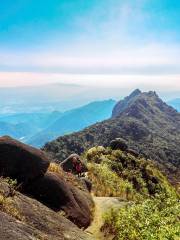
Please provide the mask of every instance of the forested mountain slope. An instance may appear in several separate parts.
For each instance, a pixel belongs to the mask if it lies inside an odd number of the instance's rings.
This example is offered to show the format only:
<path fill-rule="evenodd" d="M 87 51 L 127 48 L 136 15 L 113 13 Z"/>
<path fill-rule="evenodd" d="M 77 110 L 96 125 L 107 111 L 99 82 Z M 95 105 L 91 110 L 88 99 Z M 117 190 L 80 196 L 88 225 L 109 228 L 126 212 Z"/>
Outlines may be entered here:
<path fill-rule="evenodd" d="M 111 140 L 121 137 L 127 141 L 130 147 L 138 151 L 145 156 L 154 160 L 162 165 L 171 172 L 176 171 L 179 166 L 180 156 L 180 114 L 174 109 L 162 101 L 155 92 L 140 92 L 139 90 L 135 90 L 130 96 L 119 102 L 118 102 L 113 111 L 112 117 L 108 120 L 98 123 L 87 128 L 82 131 L 61 137 L 45 145 L 43 149 L 61 161 L 71 153 L 75 152 L 80 154 L 91 147 L 101 145 L 108 146 Z"/>

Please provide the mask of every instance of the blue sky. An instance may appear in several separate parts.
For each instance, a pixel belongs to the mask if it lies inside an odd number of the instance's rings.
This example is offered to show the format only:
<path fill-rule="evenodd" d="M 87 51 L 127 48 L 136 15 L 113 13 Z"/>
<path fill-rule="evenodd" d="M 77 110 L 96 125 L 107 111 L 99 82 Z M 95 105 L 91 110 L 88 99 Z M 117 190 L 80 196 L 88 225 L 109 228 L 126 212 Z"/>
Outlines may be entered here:
<path fill-rule="evenodd" d="M 180 1 L 176 0 L 45 0 L 1 0 L 0 7 L 0 86 L 13 85 L 28 85 L 56 82 L 75 83 L 89 85 L 123 85 L 135 87 L 160 89 L 180 90 Z"/>

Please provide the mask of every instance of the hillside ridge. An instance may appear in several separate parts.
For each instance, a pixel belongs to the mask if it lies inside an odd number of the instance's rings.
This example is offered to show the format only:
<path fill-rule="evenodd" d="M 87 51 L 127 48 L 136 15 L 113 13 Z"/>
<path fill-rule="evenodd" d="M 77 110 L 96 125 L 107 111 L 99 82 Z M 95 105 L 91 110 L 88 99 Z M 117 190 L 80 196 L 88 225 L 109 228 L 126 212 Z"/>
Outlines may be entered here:
<path fill-rule="evenodd" d="M 93 125 L 79 132 L 60 137 L 44 146 L 43 149 L 56 159 L 60 161 L 64 159 L 70 154 L 74 152 L 81 154 L 86 150 L 94 146 L 101 145 L 107 147 L 113 139 L 120 137 L 124 138 L 128 143 L 130 147 L 139 152 L 146 157 L 154 160 L 162 165 L 165 171 L 168 171 L 172 176 L 172 173 L 176 175 L 179 169 L 180 143 L 180 113 L 162 101 L 155 92 L 151 91 L 147 92 L 140 92 L 138 89 L 135 93 L 124 99 L 124 104 L 128 98 L 128 102 L 131 98 L 131 103 L 126 106 L 123 111 L 117 112 L 117 106 L 123 102 L 121 101 L 115 106 L 113 112 L 115 112 L 114 117 L 99 123 Z"/>

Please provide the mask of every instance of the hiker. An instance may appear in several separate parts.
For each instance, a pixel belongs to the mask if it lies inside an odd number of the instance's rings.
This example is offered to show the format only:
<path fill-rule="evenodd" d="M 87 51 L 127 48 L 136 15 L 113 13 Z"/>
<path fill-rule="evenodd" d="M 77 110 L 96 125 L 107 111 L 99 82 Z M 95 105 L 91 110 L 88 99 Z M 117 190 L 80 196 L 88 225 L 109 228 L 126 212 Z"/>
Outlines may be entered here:
<path fill-rule="evenodd" d="M 77 157 L 73 156 L 72 159 L 73 170 L 72 168 L 73 173 L 76 173 L 77 172 L 76 167 L 77 169 L 77 164 L 78 162 Z"/>
<path fill-rule="evenodd" d="M 76 162 L 76 172 L 79 178 L 80 176 L 81 178 L 82 170 L 82 166 L 81 162 Z"/>
<path fill-rule="evenodd" d="M 83 176 L 83 173 L 87 171 L 87 168 L 81 160 L 78 154 L 72 154 L 61 163 L 60 164 L 60 165 L 65 172 L 71 173 L 77 175 L 81 177 Z"/>

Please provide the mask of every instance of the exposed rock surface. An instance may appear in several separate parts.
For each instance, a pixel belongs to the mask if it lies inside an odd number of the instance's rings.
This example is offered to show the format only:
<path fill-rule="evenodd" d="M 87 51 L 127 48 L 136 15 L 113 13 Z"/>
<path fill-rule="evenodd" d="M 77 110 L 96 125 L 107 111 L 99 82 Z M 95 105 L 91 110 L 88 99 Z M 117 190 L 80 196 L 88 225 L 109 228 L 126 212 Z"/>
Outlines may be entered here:
<path fill-rule="evenodd" d="M 47 173 L 42 177 L 37 179 L 26 187 L 25 192 L 26 192 L 52 209 L 56 211 L 63 210 L 66 214 L 67 218 L 68 218 L 73 222 L 80 227 L 86 227 L 90 224 L 91 218 L 91 210 L 93 203 L 91 197 L 89 193 L 81 190 L 71 184 L 71 185 L 67 182 L 60 176 L 54 173 Z"/>
<path fill-rule="evenodd" d="M 115 139 L 110 142 L 110 146 L 112 149 L 113 150 L 119 150 L 117 149 L 124 151 L 126 151 L 128 148 L 127 142 L 123 139 L 121 138 L 117 138 Z"/>
<path fill-rule="evenodd" d="M 81 180 L 84 184 L 84 185 L 87 189 L 90 193 L 92 189 L 92 183 L 88 178 L 84 177 L 82 177 Z"/>
<path fill-rule="evenodd" d="M 5 240 L 9 239 L 10 240 L 51 240 L 49 239 L 58 240 L 94 240 L 90 235 L 85 233 L 76 226 L 71 222 L 64 217 L 45 206 L 41 203 L 34 199 L 28 197 L 20 193 L 16 192 L 14 196 L 8 196 L 9 200 L 11 200 L 13 208 L 9 209 L 7 213 L 1 209 L 1 203 L 0 206 L 0 239 Z M 7 183 L 3 183 L 2 179 L 0 180 L 1 184 L 0 187 L 8 191 L 8 187 Z M 21 220 L 18 220 L 12 215 L 16 210 L 19 214 Z"/>
<path fill-rule="evenodd" d="M 20 186 L 19 191 L 40 201 L 53 210 L 57 212 L 61 210 L 65 213 L 66 217 L 68 218 L 78 226 L 84 228 L 88 227 L 91 221 L 91 210 L 93 206 L 93 202 L 91 196 L 87 190 L 78 178 L 77 181 L 67 181 L 64 170 L 60 173 L 52 173 L 47 171 L 49 165 L 49 161 L 46 155 L 43 151 L 39 150 L 24 144 L 9 137 L 2 137 L 0 140 L 0 177 L 8 177 L 14 180 L 17 179 Z M 4 194 L 11 195 L 8 191 L 8 189 L 4 189 L 0 186 Z"/>
<path fill-rule="evenodd" d="M 28 224 L 22 223 L 18 221 L 12 217 L 2 212 L 0 212 L 0 220 L 1 218 L 0 225 L 0 239 L 3 240 L 15 240 L 13 239 L 20 240 L 40 240 L 41 234 L 41 232 L 37 230 L 37 229 L 27 225 Z"/>
<path fill-rule="evenodd" d="M 5 137 L 0 137 L 0 176 L 9 177 L 16 179 L 20 182 L 26 182 L 28 181 L 44 175 L 44 174 L 47 170 L 49 165 L 49 161 L 47 157 L 43 151 L 34 148 L 20 142 L 7 136 L 3 136 Z"/>
<path fill-rule="evenodd" d="M 134 157 L 138 157 L 139 155 L 138 151 L 136 151 L 132 149 L 127 149 L 127 151 L 126 152 L 134 156 Z"/>

